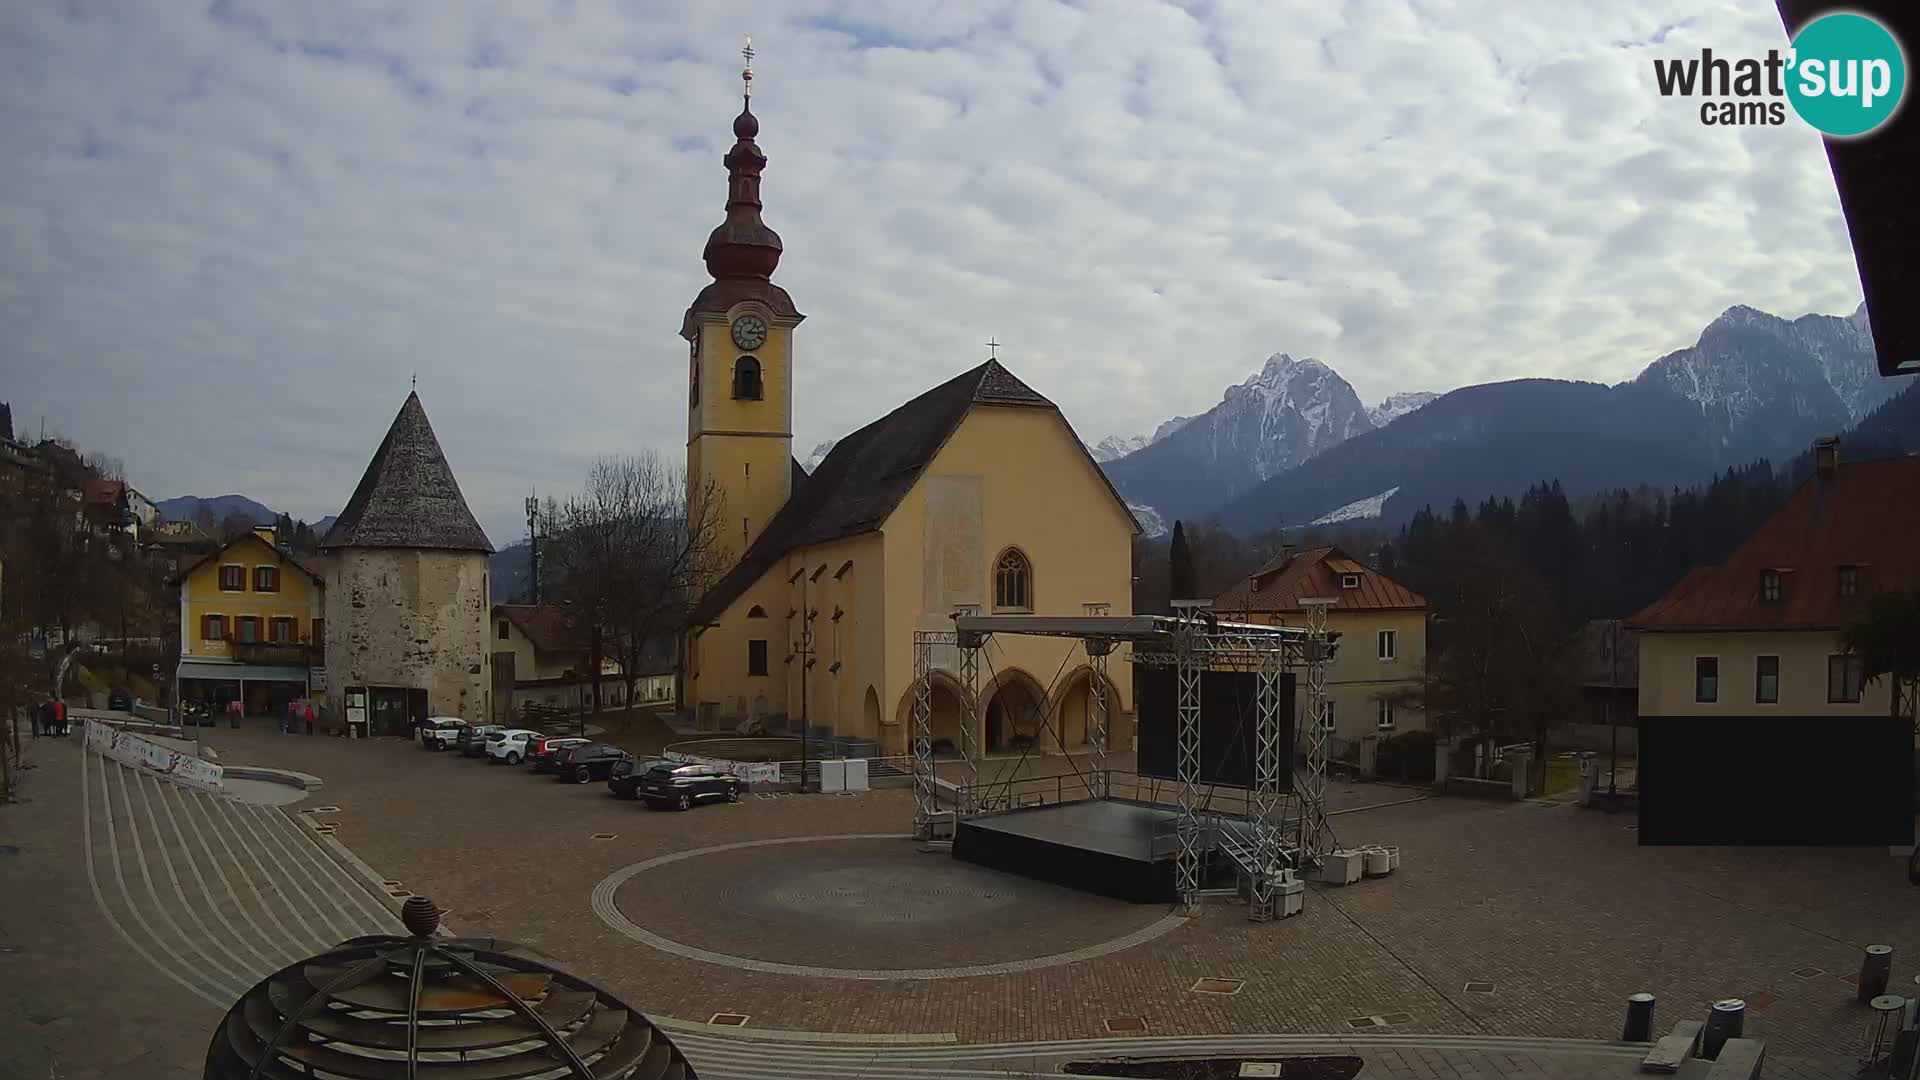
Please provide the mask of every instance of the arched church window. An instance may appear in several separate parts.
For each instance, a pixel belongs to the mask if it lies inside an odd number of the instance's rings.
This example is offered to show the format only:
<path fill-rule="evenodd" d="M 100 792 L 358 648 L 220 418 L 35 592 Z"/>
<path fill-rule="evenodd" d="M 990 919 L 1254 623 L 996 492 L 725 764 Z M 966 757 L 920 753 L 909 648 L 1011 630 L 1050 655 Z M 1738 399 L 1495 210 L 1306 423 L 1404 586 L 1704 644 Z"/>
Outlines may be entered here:
<path fill-rule="evenodd" d="M 747 618 L 768 618 L 767 614 L 764 608 L 758 605 L 753 605 L 747 613 Z"/>
<path fill-rule="evenodd" d="M 994 605 L 996 609 L 1032 610 L 1032 571 L 1029 559 L 1017 548 L 1008 548 L 996 561 L 994 589 Z"/>
<path fill-rule="evenodd" d="M 762 387 L 762 369 L 759 361 L 754 356 L 742 356 L 735 363 L 733 382 L 733 398 L 743 400 L 761 400 L 763 396 Z"/>

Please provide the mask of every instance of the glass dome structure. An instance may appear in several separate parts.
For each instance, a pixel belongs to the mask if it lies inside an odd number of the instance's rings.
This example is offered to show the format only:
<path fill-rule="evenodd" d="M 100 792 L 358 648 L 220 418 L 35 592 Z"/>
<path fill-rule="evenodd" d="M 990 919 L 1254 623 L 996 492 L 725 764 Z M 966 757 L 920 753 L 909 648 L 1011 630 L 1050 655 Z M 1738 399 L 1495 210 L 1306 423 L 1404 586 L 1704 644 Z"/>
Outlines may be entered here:
<path fill-rule="evenodd" d="M 423 896 L 405 903 L 401 918 L 411 936 L 366 936 L 345 941 L 336 949 L 282 969 L 252 988 L 229 1011 L 208 1045 L 205 1080 L 606 1080 L 696 1080 L 696 1073 L 669 1038 L 640 1013 L 586 980 L 561 972 L 531 947 L 504 940 L 436 937 L 441 912 Z"/>

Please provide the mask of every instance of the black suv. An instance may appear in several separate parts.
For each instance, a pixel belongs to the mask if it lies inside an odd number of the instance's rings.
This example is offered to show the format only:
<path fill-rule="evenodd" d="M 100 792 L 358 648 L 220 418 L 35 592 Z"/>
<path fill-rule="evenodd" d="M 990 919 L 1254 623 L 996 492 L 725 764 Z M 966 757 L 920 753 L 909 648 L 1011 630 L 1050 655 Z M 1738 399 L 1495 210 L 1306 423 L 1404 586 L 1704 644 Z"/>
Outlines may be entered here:
<path fill-rule="evenodd" d="M 706 764 L 679 764 L 670 762 L 650 769 L 639 782 L 639 794 L 653 809 L 670 806 L 678 810 L 689 810 L 696 801 L 719 799 L 729 802 L 738 802 L 744 785 L 738 777 Z"/>
<path fill-rule="evenodd" d="M 671 759 L 656 757 L 647 757 L 617 762 L 613 766 L 607 782 L 608 788 L 615 796 L 626 799 L 635 799 L 640 779 L 655 767 L 675 764 Z"/>
<path fill-rule="evenodd" d="M 616 765 L 623 761 L 632 761 L 632 755 L 610 744 L 594 742 L 562 750 L 555 760 L 556 778 L 561 781 L 584 784 L 596 779 L 609 779 Z"/>

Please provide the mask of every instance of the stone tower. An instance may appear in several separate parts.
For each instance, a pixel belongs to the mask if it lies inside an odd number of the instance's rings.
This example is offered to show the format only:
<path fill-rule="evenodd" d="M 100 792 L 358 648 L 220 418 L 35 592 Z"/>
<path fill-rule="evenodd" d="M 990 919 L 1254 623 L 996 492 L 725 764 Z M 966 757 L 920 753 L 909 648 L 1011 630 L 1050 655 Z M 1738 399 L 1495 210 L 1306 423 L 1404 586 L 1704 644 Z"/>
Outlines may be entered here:
<path fill-rule="evenodd" d="M 688 454 L 689 504 L 712 490 L 725 501 L 718 515 L 721 541 L 740 556 L 791 497 L 794 465 L 792 454 L 792 335 L 803 318 L 784 289 L 770 280 L 782 253 L 782 239 L 762 221 L 760 183 L 767 159 L 755 142 L 760 123 L 750 110 L 751 66 L 742 71 L 749 92 L 732 128 L 737 140 L 723 159 L 729 178 L 725 220 L 711 232 L 702 255 L 712 280 L 685 311 L 681 334 L 690 347 Z"/>
<path fill-rule="evenodd" d="M 339 720 L 366 719 L 368 734 L 408 734 L 409 720 L 448 714 L 483 723 L 490 715 L 487 641 L 490 543 L 468 508 L 416 393 L 408 396 L 346 506 L 319 545 L 327 560 L 325 643 L 329 702 Z"/>

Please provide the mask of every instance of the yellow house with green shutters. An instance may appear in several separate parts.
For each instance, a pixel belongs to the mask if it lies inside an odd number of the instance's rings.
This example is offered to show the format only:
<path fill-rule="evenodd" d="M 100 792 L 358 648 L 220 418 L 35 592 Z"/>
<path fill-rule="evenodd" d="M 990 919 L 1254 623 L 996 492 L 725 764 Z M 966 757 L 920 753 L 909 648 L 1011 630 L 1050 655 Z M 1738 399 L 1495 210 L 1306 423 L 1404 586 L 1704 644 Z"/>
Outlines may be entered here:
<path fill-rule="evenodd" d="M 278 716 L 288 701 L 310 696 L 317 676 L 324 684 L 324 578 L 310 560 L 297 559 L 275 543 L 274 530 L 264 526 L 230 541 L 183 571 L 176 580 L 180 598 L 180 659 L 176 674 L 176 700 L 205 702 L 219 711 L 235 700 L 243 701 L 249 716 Z"/>

